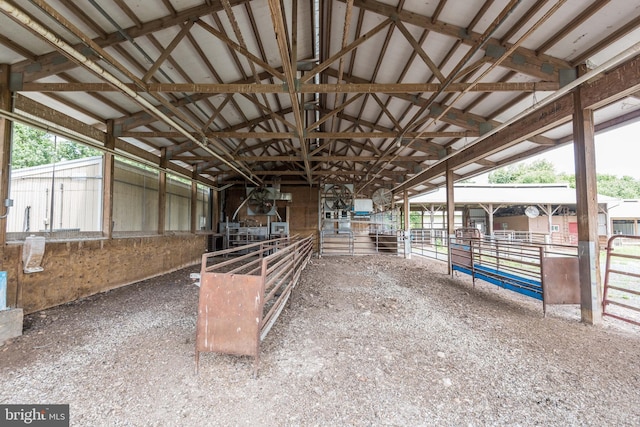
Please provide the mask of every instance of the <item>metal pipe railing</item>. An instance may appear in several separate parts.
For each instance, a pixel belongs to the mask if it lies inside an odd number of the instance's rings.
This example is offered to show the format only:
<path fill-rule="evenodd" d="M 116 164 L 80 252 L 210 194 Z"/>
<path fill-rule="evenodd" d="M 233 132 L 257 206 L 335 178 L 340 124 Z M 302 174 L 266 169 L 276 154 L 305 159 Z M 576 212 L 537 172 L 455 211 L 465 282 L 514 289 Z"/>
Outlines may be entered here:
<path fill-rule="evenodd" d="M 608 316 L 640 327 L 640 253 L 637 249 L 640 244 L 640 236 L 622 235 L 617 235 L 609 238 L 606 249 L 607 253 L 602 304 L 603 310 L 603 316 Z M 625 240 L 628 245 L 622 245 Z"/>
<path fill-rule="evenodd" d="M 542 301 L 545 314 L 546 304 L 579 303 L 579 284 L 577 280 L 578 256 L 577 247 L 507 241 L 488 238 L 469 237 L 472 235 L 463 231 L 455 233 L 458 237 L 450 242 L 449 247 L 452 271 L 457 271 L 472 275 L 474 285 L 477 278 Z"/>
<path fill-rule="evenodd" d="M 254 356 L 254 374 L 258 371 L 260 343 L 266 336 L 281 313 L 311 256 L 313 248 L 313 237 L 302 238 L 283 238 L 260 242 L 203 255 L 200 278 L 200 291 L 196 332 L 196 371 L 198 368 L 200 352 L 214 352 L 230 354 Z M 210 263 L 220 259 L 223 261 L 210 265 Z"/>

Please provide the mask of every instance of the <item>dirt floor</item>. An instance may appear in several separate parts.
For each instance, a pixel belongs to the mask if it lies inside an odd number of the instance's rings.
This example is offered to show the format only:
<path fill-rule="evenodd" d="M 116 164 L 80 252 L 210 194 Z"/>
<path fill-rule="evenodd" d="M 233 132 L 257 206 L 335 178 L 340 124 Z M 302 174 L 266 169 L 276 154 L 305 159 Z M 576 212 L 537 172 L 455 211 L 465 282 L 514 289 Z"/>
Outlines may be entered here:
<path fill-rule="evenodd" d="M 480 281 L 473 287 L 468 277 L 450 278 L 443 263 L 416 258 L 409 260 L 396 257 L 312 258 L 289 305 L 263 343 L 260 374 L 253 379 L 251 358 L 202 353 L 198 376 L 194 370 L 194 344 L 198 290 L 188 277 L 198 266 L 28 316 L 24 335 L 0 347 L 0 403 L 70 403 L 72 426 L 219 426 L 395 425 L 508 426 L 638 425 L 640 418 L 640 330 L 609 319 L 600 328 L 580 324 L 578 307 L 551 307 L 545 318 L 540 303 Z"/>

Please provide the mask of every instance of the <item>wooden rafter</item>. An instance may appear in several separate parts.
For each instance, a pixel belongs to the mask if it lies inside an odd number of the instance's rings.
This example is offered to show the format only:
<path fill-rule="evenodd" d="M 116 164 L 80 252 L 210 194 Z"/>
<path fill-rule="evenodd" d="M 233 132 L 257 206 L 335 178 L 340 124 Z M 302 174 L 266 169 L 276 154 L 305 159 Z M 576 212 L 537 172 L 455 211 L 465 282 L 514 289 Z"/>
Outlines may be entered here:
<path fill-rule="evenodd" d="M 232 40 L 227 36 L 210 25 L 199 19 L 196 23 L 201 27 L 222 41 L 232 49 L 245 57 L 268 72 L 275 77 L 281 80 L 285 80 L 283 74 L 273 67 Z"/>
<path fill-rule="evenodd" d="M 213 0 L 208 3 L 187 9 L 175 14 L 166 16 L 144 23 L 127 28 L 122 31 L 115 31 L 104 37 L 97 37 L 92 40 L 96 45 L 103 48 L 123 43 L 127 39 L 122 37 L 124 33 L 128 39 L 134 39 L 193 19 L 197 19 L 213 12 L 223 10 L 219 1 Z M 23 74 L 23 82 L 32 81 L 56 74 L 77 67 L 74 63 L 70 61 L 61 53 L 56 51 L 39 56 L 36 61 L 26 60 L 12 65 L 12 71 Z M 244 3 L 249 0 L 231 0 L 232 5 Z M 84 45 L 80 43 L 73 47 L 82 51 Z"/>
<path fill-rule="evenodd" d="M 520 92 L 553 91 L 560 89 L 559 83 L 553 82 L 497 82 L 493 83 L 454 83 L 446 86 L 436 83 L 349 83 L 327 84 L 301 84 L 295 91 L 300 94 L 321 93 L 386 93 L 390 94 L 401 93 L 431 93 L 435 92 L 452 93 L 466 91 L 487 93 L 500 92 Z M 288 89 L 284 84 L 262 83 L 149 83 L 143 89 L 133 84 L 128 84 L 129 88 L 138 92 L 165 93 L 186 92 L 204 94 L 234 93 L 249 94 L 288 93 Z M 16 88 L 20 91 L 33 92 L 110 92 L 118 90 L 106 83 L 57 83 L 26 83 Z"/>
<path fill-rule="evenodd" d="M 165 47 L 160 55 L 152 65 L 145 73 L 141 80 L 144 82 L 148 82 L 150 78 L 158 69 L 162 64 L 169 56 L 178 45 L 184 38 L 193 26 L 194 22 L 192 21 L 187 21 L 187 23 L 183 24 L 180 31 L 169 44 Z"/>
<path fill-rule="evenodd" d="M 354 0 L 354 5 L 365 10 L 384 16 L 395 16 L 404 23 L 409 24 L 451 37 L 458 40 L 464 44 L 473 46 L 479 41 L 482 35 L 451 24 L 438 21 L 433 22 L 429 17 L 414 12 L 402 11 L 398 12 L 393 6 L 374 0 Z M 565 61 L 545 55 L 537 55 L 534 51 L 524 48 L 518 48 L 514 54 L 526 58 L 526 62 L 518 61 L 508 61 L 503 65 L 517 71 L 549 81 L 558 81 L 558 70 L 563 69 L 571 69 L 571 65 Z M 504 50 L 510 46 L 503 47 L 497 39 L 489 38 L 487 46 L 498 51 Z"/>
<path fill-rule="evenodd" d="M 138 106 L 109 95 L 120 89 L 82 70 L 82 60 L 71 59 L 58 51 L 37 56 L 51 47 L 35 43 L 18 44 L 8 32 L 0 34 L 1 45 L 28 59 L 10 66 L 12 93 L 54 99 L 54 107 L 91 121 L 101 133 L 108 123 L 114 134 L 115 148 L 161 164 L 193 167 L 193 177 L 201 173 L 231 182 L 247 171 L 267 174 L 285 170 L 293 182 L 318 183 L 320 178 L 373 186 L 417 175 L 413 183 L 442 170 L 439 160 L 446 155 L 458 177 L 473 175 L 568 142 L 570 135 L 555 139 L 542 136 L 531 124 L 525 136 L 516 125 L 500 135 L 514 139 L 505 146 L 492 137 L 493 146 L 473 141 L 502 124 L 499 120 L 536 102 L 536 93 L 560 90 L 560 70 L 565 84 L 570 75 L 563 72 L 599 53 L 640 27 L 640 19 L 629 14 L 596 40 L 595 32 L 576 43 L 580 50 L 570 53 L 568 36 L 615 9 L 611 0 L 589 1 L 584 8 L 565 7 L 575 12 L 560 14 L 536 44 L 521 48 L 517 39 L 538 24 L 542 15 L 562 6 L 562 1 L 521 2 L 515 14 L 483 44 L 488 22 L 492 22 L 508 2 L 490 0 L 474 3 L 466 23 L 456 27 L 441 12 L 456 6 L 452 0 L 441 0 L 424 10 L 435 10 L 429 17 L 400 0 L 392 4 L 379 0 L 328 0 L 320 2 L 319 34 L 312 11 L 314 3 L 268 0 L 277 38 L 264 29 L 263 4 L 242 0 L 202 0 L 202 5 L 178 12 L 171 0 L 157 2 L 162 18 L 144 23 L 136 7 L 125 0 L 115 0 L 103 11 L 99 5 L 84 8 L 72 0 L 56 0 L 62 7 L 54 11 L 75 24 L 64 33 L 45 16 L 52 3 L 47 0 L 32 0 L 33 5 L 45 7 L 31 17 L 64 40 L 81 40 L 75 47 L 90 60 L 117 72 L 132 100 L 131 89 L 158 108 Z M 584 101 L 599 109 L 621 95 L 636 96 L 640 87 L 628 84 L 631 75 L 625 74 L 596 94 L 591 88 L 596 79 L 582 85 Z M 600 125 L 607 127 L 638 116 L 627 113 Z M 513 145 L 514 155 L 496 156 L 496 151 Z M 207 56 L 210 42 L 223 55 Z M 459 59 L 472 50 L 477 53 L 467 61 Z M 545 54 L 563 51 L 563 60 Z M 376 36 L 376 46 L 363 45 Z M 390 63 L 400 53 L 402 64 Z M 181 62 L 187 49 L 192 59 Z M 138 140 L 129 145 L 124 137 Z M 399 175 L 378 175 L 391 171 Z"/>
<path fill-rule="evenodd" d="M 386 19 L 368 32 L 351 43 L 343 49 L 333 55 L 315 67 L 308 73 L 300 79 L 300 83 L 305 83 L 312 79 L 316 74 L 320 73 L 342 57 L 358 47 L 360 45 L 370 39 L 376 34 L 392 23 L 392 19 Z"/>
<path fill-rule="evenodd" d="M 295 120 L 295 127 L 300 144 L 300 149 L 303 157 L 305 173 L 309 183 L 312 183 L 311 168 L 308 159 L 308 151 L 306 142 L 303 140 L 305 128 L 301 103 L 295 88 L 298 81 L 295 70 L 290 62 L 291 51 L 287 43 L 288 38 L 285 29 L 284 18 L 278 0 L 269 0 L 269 5 L 272 21 L 284 72 L 286 82 L 288 86 L 289 95 Z"/>

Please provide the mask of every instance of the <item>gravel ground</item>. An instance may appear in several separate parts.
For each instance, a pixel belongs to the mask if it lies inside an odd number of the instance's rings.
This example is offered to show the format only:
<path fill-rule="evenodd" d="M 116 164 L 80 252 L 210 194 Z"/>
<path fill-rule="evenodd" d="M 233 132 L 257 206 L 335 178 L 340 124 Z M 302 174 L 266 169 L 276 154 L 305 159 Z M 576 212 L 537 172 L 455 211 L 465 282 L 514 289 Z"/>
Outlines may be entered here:
<path fill-rule="evenodd" d="M 545 318 L 540 303 L 480 281 L 473 287 L 468 277 L 449 278 L 444 264 L 429 260 L 371 256 L 312 259 L 295 291 L 292 301 L 263 343 L 259 377 L 253 379 L 251 358 L 202 353 L 198 376 L 194 370 L 194 343 L 198 290 L 188 277 L 198 266 L 28 316 L 24 335 L 0 347 L 0 403 L 70 403 L 72 426 L 196 426 L 397 425 L 508 426 L 636 425 L 640 424 L 640 330 L 608 319 L 598 328 L 579 323 L 579 307 L 550 307 Z"/>

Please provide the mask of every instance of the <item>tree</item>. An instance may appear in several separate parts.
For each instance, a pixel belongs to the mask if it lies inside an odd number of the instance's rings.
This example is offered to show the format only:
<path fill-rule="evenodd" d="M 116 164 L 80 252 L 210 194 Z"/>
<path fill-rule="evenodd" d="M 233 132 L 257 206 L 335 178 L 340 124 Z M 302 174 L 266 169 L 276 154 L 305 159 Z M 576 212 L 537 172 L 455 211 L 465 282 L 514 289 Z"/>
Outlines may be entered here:
<path fill-rule="evenodd" d="M 640 198 L 640 181 L 629 176 L 618 177 L 613 175 L 603 174 L 597 174 L 597 185 L 599 194 L 605 195 L 617 198 L 628 199 L 633 199 Z"/>
<path fill-rule="evenodd" d="M 55 139 L 50 133 L 17 123 L 16 122 L 14 125 L 12 155 L 12 169 L 18 169 L 47 164 L 67 160 L 71 160 L 101 155 L 100 151 L 86 145 L 70 141 L 64 140 L 60 138 Z"/>
<path fill-rule="evenodd" d="M 489 174 L 489 183 L 499 184 L 512 183 L 567 183 L 571 188 L 575 188 L 575 174 L 556 173 L 553 164 L 547 160 L 542 159 L 534 162 L 530 164 L 524 163 L 517 164 L 498 169 Z M 597 182 L 598 194 L 604 195 L 617 198 L 632 199 L 636 199 L 640 198 L 640 180 L 634 178 L 629 176 L 618 177 L 613 175 L 601 174 L 597 174 L 596 177 Z"/>
<path fill-rule="evenodd" d="M 520 163 L 501 168 L 489 174 L 488 181 L 494 184 L 521 183 L 553 183 L 557 182 L 557 176 L 553 164 L 547 160 L 543 159 L 533 162 L 532 164 Z"/>
<path fill-rule="evenodd" d="M 98 150 L 86 145 L 65 140 L 61 141 L 58 141 L 58 161 L 71 160 L 97 156 L 103 154 Z"/>
<path fill-rule="evenodd" d="M 51 136 L 43 131 L 16 123 L 14 123 L 13 132 L 12 163 L 12 167 L 16 169 L 52 163 L 55 157 L 55 152 Z"/>

